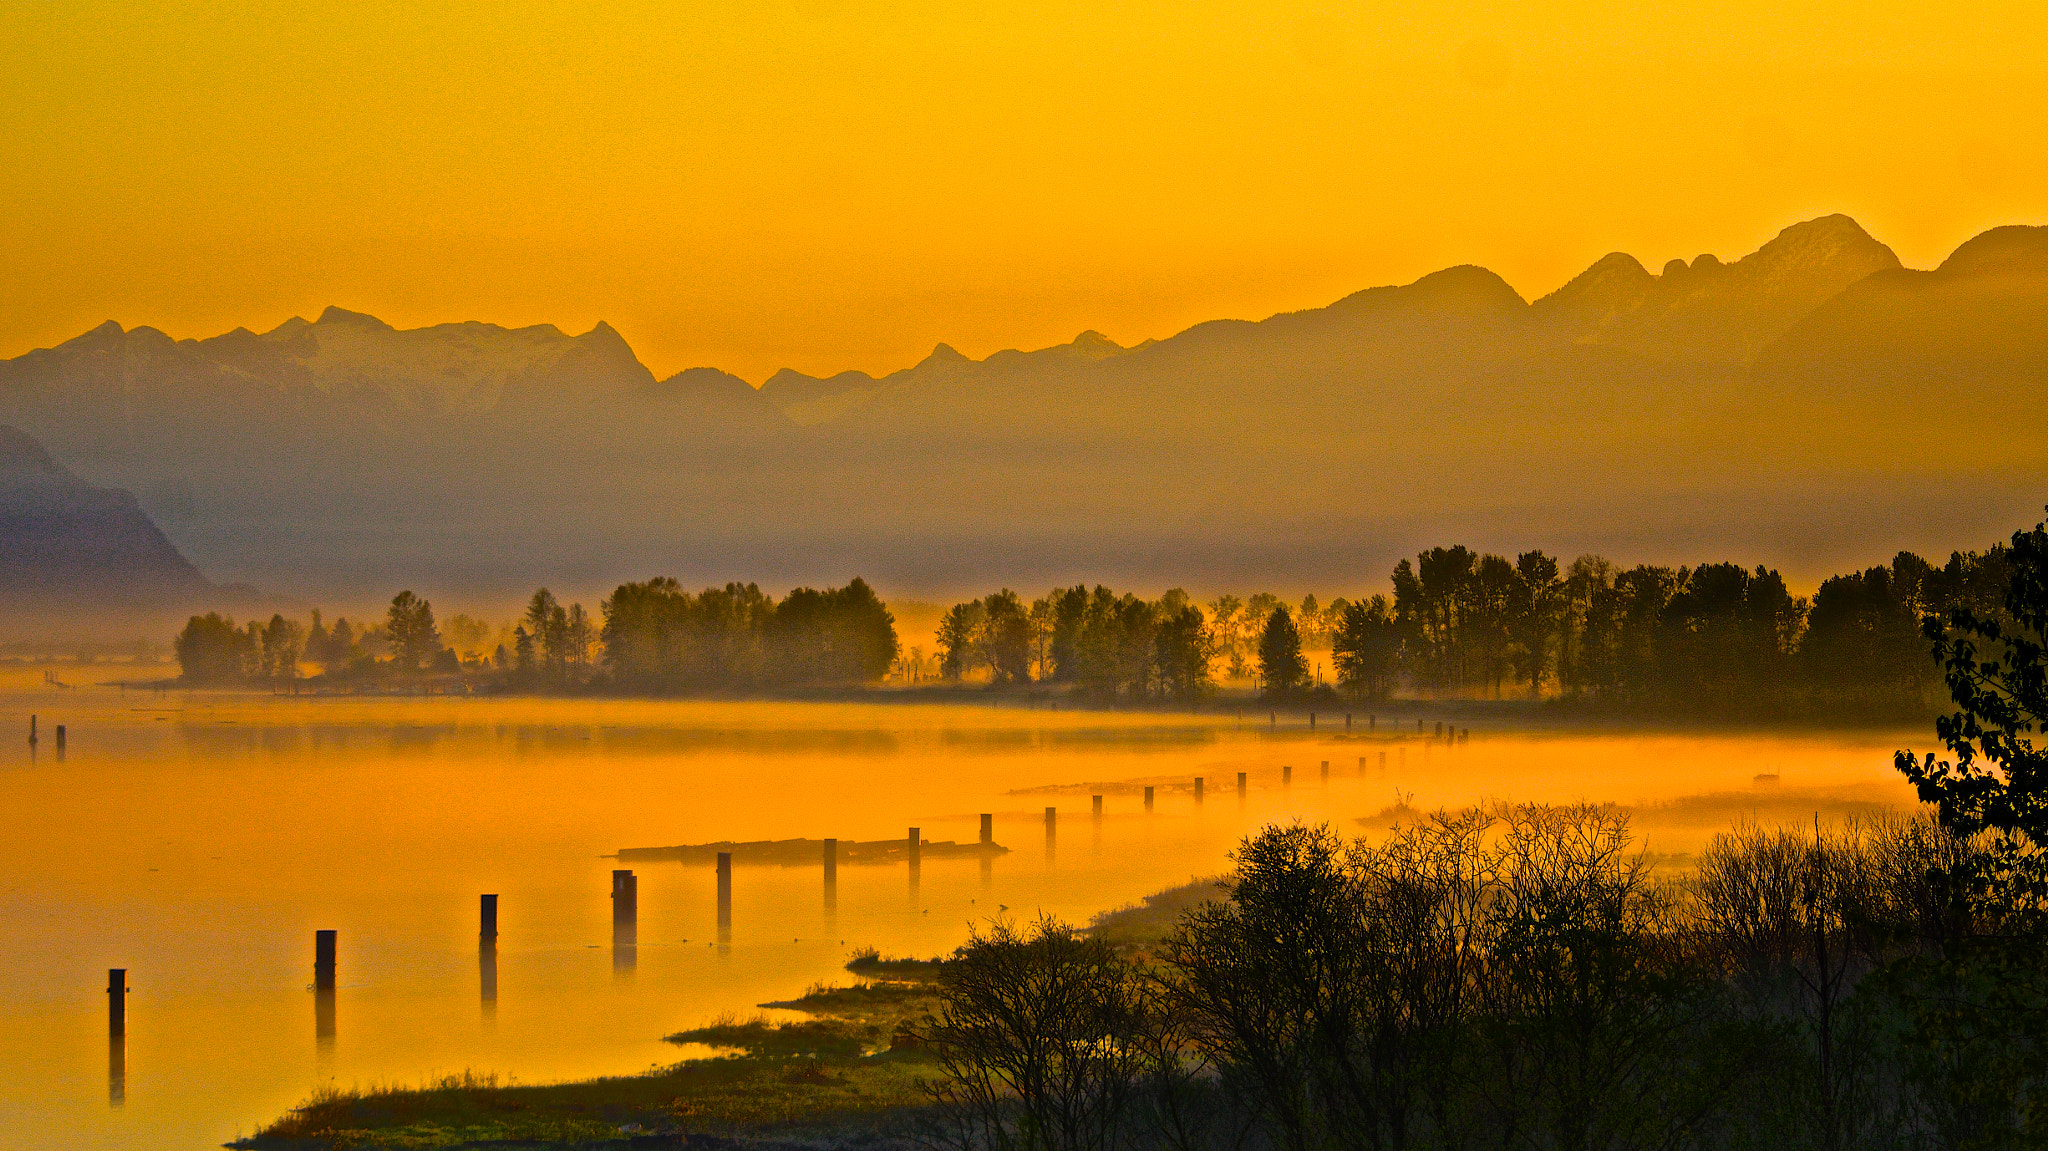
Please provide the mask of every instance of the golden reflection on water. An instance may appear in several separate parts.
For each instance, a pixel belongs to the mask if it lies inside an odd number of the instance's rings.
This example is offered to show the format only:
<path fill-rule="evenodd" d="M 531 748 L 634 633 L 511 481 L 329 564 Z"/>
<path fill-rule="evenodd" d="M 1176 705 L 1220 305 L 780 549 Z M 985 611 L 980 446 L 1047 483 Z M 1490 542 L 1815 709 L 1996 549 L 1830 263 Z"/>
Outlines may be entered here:
<path fill-rule="evenodd" d="M 1374 730 L 1187 716 L 924 705 L 316 698 L 45 688 L 39 670 L 1 671 L 0 752 L 0 944 L 14 960 L 0 969 L 1 1142 L 90 1147 L 204 1146 L 249 1131 L 323 1083 L 410 1082 L 467 1069 L 535 1080 L 632 1071 L 684 1055 L 659 1036 L 835 978 L 855 948 L 937 954 L 987 915 L 1050 912 L 1074 920 L 1224 867 L 1243 833 L 1273 820 L 1326 820 L 1366 833 L 1398 802 L 1422 808 L 1494 798 L 1631 802 L 1651 851 L 1679 859 L 1736 817 L 1795 820 L 1910 802 L 1888 759 L 1917 734 L 1684 734 L 1484 731 L 1453 745 L 1382 717 Z M 714 866 L 635 862 L 631 923 L 614 920 L 617 848 L 793 838 L 975 842 L 984 812 L 1008 854 L 887 864 L 734 865 L 725 899 Z M 96 1067 L 106 1026 L 100 976 L 120 964 L 131 969 L 128 1036 Z M 337 988 L 311 991 L 314 931 L 337 930 Z M 64 760 L 25 741 L 29 713 L 69 731 Z M 479 938 L 479 898 L 500 896 L 496 945 Z M 1196 779 L 1233 788 L 1232 802 L 1202 804 Z M 91 684 L 94 669 L 68 669 L 64 681 Z"/>

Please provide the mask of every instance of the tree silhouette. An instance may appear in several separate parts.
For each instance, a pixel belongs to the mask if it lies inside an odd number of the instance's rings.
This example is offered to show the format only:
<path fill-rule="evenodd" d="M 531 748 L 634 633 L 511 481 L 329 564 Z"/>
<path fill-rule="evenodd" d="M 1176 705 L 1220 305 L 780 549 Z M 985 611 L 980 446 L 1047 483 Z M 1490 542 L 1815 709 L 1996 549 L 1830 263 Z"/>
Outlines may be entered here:
<path fill-rule="evenodd" d="M 1982 886 L 2002 887 L 2030 904 L 2048 895 L 2048 751 L 2037 747 L 2030 736 L 2048 724 L 2048 590 L 2048 522 L 2011 537 L 2009 582 L 2004 595 L 2004 620 L 1964 605 L 1952 606 L 1946 616 L 1929 615 L 1922 625 L 1958 710 L 1936 720 L 1936 732 L 1955 759 L 1938 761 L 1932 752 L 1920 758 L 1908 749 L 1897 752 L 1896 765 L 1916 786 L 1922 799 L 1937 806 L 1942 823 L 1963 837 L 1990 831 L 1996 837 L 1991 874 L 1972 877 Z"/>
<path fill-rule="evenodd" d="M 1258 643 L 1261 674 L 1267 695 L 1280 696 L 1299 691 L 1305 683 L 1308 672 L 1298 633 L 1284 605 L 1274 608 L 1267 620 Z"/>
<path fill-rule="evenodd" d="M 409 590 L 404 590 L 393 598 L 387 614 L 387 629 L 397 664 L 401 670 L 414 671 L 428 666 L 441 650 L 441 642 L 430 602 L 417 596 Z"/>

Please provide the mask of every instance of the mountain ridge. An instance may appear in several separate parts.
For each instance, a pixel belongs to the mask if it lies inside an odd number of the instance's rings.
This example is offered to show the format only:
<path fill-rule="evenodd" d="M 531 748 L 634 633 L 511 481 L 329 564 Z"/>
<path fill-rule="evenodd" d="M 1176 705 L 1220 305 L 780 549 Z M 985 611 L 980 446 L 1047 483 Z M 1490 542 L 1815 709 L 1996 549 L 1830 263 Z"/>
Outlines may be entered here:
<path fill-rule="evenodd" d="M 548 324 L 514 329 L 474 322 L 402 330 L 346 309 L 196 341 L 108 322 L 58 346 L 0 362 L 0 421 L 28 429 L 94 483 L 133 490 L 211 572 L 300 595 L 431 575 L 479 587 L 635 577 L 840 579 L 850 567 L 920 592 L 993 578 L 1225 579 L 1285 557 L 1296 578 L 1373 566 L 1454 532 L 1507 549 L 1546 527 L 1546 544 L 1696 563 L 1695 548 L 1769 529 L 1794 561 L 1831 569 L 1928 543 L 1898 533 L 1978 507 L 1986 527 L 2035 511 L 2048 443 L 2011 432 L 2048 415 L 2048 250 L 2039 230 L 1987 231 L 1933 269 L 1913 270 L 1846 216 L 1795 223 L 1741 258 L 1676 260 L 1657 273 L 1616 252 L 1532 302 L 1490 270 L 1465 264 L 1259 320 L 1217 319 L 1126 348 L 1090 331 L 1065 344 L 968 358 L 946 343 L 898 371 L 814 377 L 783 369 L 757 387 L 709 366 L 655 378 L 608 323 L 573 337 Z M 1897 446 L 1968 426 L 1975 450 L 1901 458 Z"/>

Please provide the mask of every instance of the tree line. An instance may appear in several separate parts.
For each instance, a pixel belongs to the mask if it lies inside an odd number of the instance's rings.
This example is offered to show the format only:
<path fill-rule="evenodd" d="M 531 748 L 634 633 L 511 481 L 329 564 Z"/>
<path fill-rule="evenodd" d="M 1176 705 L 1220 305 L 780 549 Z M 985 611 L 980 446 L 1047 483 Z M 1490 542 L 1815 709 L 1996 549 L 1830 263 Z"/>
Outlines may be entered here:
<path fill-rule="evenodd" d="M 1561 697 L 1615 706 L 1758 712 L 1894 713 L 1929 706 L 1935 685 L 1918 621 L 1960 605 L 1993 612 L 2010 570 L 2009 549 L 2001 543 L 1984 552 L 1954 552 L 1941 568 L 1905 551 L 1890 564 L 1827 579 L 1811 599 L 1792 595 L 1777 571 L 1728 563 L 1622 568 L 1598 556 L 1581 556 L 1567 566 L 1539 550 L 1509 558 L 1457 546 L 1432 548 L 1392 569 L 1391 594 L 1290 605 L 1273 595 L 1221 596 L 1201 606 L 1178 588 L 1153 601 L 1099 586 L 1060 588 L 1029 603 L 1010 589 L 951 607 L 936 634 L 942 675 L 1001 683 L 1058 682 L 1105 699 L 1193 700 L 1213 690 L 1218 674 L 1252 678 L 1269 699 L 1300 699 L 1320 686 L 1305 652 L 1328 649 L 1334 688 L 1357 700 L 1385 699 L 1395 694 Z"/>
<path fill-rule="evenodd" d="M 218 613 L 193 616 L 173 642 L 183 680 L 194 685 L 296 681 L 310 663 L 324 681 L 415 679 L 425 676 L 459 676 L 491 686 L 539 690 L 608 689 L 657 693 L 763 689 L 874 682 L 888 670 L 899 649 L 892 616 L 862 579 L 822 591 L 798 587 L 778 602 L 750 583 L 687 593 L 671 578 L 619 585 L 594 617 L 579 603 L 563 604 L 545 587 L 532 594 L 521 617 L 494 636 L 491 627 L 461 614 L 438 625 L 430 602 L 407 589 L 394 596 L 381 623 L 359 626 L 339 617 L 330 629 L 315 609 L 308 625 L 279 615 L 241 625 Z"/>

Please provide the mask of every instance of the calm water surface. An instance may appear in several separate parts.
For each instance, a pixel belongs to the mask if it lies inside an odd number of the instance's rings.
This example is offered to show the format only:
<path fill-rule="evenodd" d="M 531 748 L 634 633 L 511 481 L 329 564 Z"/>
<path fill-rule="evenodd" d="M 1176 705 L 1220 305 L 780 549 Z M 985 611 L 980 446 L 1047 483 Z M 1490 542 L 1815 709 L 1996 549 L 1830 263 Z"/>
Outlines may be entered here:
<path fill-rule="evenodd" d="M 1289 727 L 1219 718 L 936 706 L 299 698 L 47 687 L 40 669 L 0 672 L 0 1147 L 207 1147 L 252 1131 L 321 1085 L 407 1084 L 468 1069 L 527 1082 L 645 1070 L 682 1054 L 660 1036 L 837 978 L 851 950 L 933 954 L 952 948 L 986 915 L 1048 912 L 1076 921 L 1226 866 L 1229 849 L 1248 830 L 1278 819 L 1358 821 L 1404 798 L 1419 808 L 1501 798 L 1665 804 L 1643 816 L 1651 849 L 1682 854 L 1740 810 L 1766 818 L 1909 801 L 1888 760 L 1909 733 L 1806 736 L 1509 733 L 1479 729 L 1455 748 L 1407 731 Z M 738 867 L 730 947 L 717 947 L 711 867 L 639 863 L 639 945 L 628 955 L 610 947 L 610 854 L 621 847 L 792 837 L 975 839 L 978 812 L 994 812 L 997 841 L 1013 849 L 984 872 L 977 860 L 926 859 L 914 888 L 904 866 L 840 866 L 836 915 L 826 913 L 819 867 Z M 325 1012 L 310 989 L 315 929 L 339 931 L 339 989 Z M 477 948 L 478 894 L 501 896 L 495 999 L 488 997 Z M 106 969 L 130 969 L 128 1037 L 118 1046 L 106 1038 Z M 1048 851 L 1042 811 L 1058 807 L 1057 842 Z M 72 668 L 62 679 L 85 686 L 107 674 Z M 1140 787 L 1159 788 L 1155 814 L 1143 814 Z M 41 745 L 26 744 L 29 714 L 41 716 Z M 1199 807 L 1187 785 L 1198 774 L 1208 781 Z M 1089 816 L 1093 793 L 1105 794 L 1104 818 Z M 62 757 L 50 728 L 68 726 Z"/>

